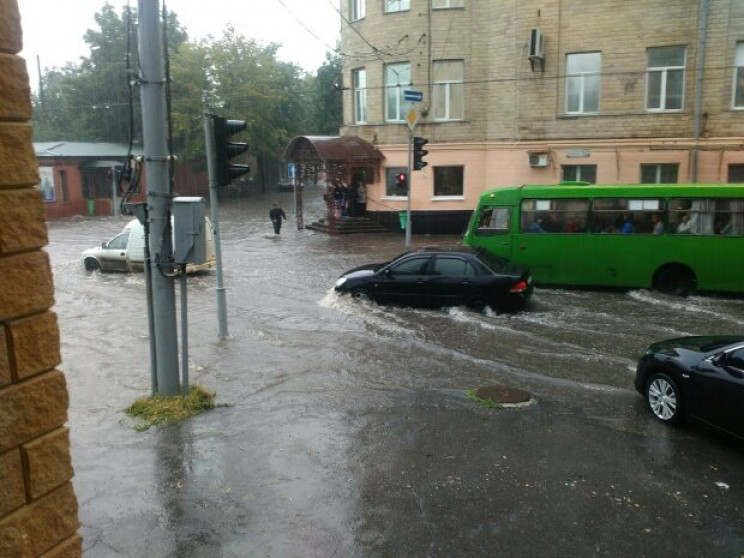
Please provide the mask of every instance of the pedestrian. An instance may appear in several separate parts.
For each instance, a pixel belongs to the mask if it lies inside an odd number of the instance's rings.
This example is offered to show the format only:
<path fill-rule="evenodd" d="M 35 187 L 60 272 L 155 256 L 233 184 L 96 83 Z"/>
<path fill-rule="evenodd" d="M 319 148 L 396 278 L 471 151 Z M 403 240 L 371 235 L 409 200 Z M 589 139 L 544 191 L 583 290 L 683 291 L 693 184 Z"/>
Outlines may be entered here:
<path fill-rule="evenodd" d="M 282 222 L 288 218 L 285 213 L 278 203 L 273 203 L 272 208 L 269 213 L 270 220 L 271 220 L 273 225 L 275 234 L 279 236 Z"/>

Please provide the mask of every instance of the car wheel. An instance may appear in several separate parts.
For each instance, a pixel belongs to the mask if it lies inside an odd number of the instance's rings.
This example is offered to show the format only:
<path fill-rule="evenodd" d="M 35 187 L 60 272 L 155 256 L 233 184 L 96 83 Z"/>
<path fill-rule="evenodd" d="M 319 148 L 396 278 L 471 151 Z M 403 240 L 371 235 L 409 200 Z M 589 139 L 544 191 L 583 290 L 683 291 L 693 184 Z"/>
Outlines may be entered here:
<path fill-rule="evenodd" d="M 696 281 L 692 272 L 684 267 L 668 267 L 658 272 L 654 282 L 654 288 L 667 294 L 684 297 L 688 297 L 694 289 Z"/>
<path fill-rule="evenodd" d="M 651 376 L 646 385 L 646 399 L 650 409 L 656 418 L 661 421 L 667 423 L 677 423 L 682 419 L 683 411 L 682 407 L 681 394 L 677 385 L 674 380 L 667 375 L 662 373 L 656 373 Z"/>
<path fill-rule="evenodd" d="M 100 271 L 101 269 L 100 263 L 94 258 L 87 258 L 84 262 L 84 266 L 86 271 L 91 272 Z"/>
<path fill-rule="evenodd" d="M 361 289 L 355 289 L 351 291 L 351 295 L 353 299 L 362 302 L 369 302 L 373 301 L 373 299 L 367 290 L 359 288 Z"/>
<path fill-rule="evenodd" d="M 476 295 L 471 297 L 466 301 L 466 305 L 471 308 L 478 311 L 482 311 L 487 305 L 487 301 L 481 296 Z"/>

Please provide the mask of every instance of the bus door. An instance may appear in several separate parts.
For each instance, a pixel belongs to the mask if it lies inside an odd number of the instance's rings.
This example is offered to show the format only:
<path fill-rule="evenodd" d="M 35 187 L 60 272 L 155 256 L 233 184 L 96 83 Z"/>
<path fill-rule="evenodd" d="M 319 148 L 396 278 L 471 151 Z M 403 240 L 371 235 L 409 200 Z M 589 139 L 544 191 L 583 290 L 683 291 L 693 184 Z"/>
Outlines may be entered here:
<path fill-rule="evenodd" d="M 512 227 L 516 221 L 514 213 L 516 208 L 510 206 L 481 206 L 480 213 L 474 216 L 478 223 L 471 223 L 464 243 L 475 246 L 482 246 L 494 254 L 503 258 L 512 259 L 512 244 L 513 240 Z"/>
<path fill-rule="evenodd" d="M 588 240 L 588 217 L 589 201 L 585 199 L 523 199 L 520 206 L 519 223 L 520 233 L 514 243 L 514 260 L 529 265 L 536 282 L 546 284 L 574 283 L 578 273 L 593 261 L 594 254 L 590 254 L 591 244 Z"/>

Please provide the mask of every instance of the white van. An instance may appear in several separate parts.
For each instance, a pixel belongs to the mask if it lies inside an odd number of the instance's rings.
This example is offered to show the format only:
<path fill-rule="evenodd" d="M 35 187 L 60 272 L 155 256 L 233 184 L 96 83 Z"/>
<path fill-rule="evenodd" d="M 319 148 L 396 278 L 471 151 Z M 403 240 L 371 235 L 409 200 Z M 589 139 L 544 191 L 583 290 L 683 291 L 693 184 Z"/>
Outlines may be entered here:
<path fill-rule="evenodd" d="M 121 232 L 109 241 L 104 241 L 100 247 L 87 249 L 83 253 L 83 261 L 85 269 L 90 272 L 98 270 L 103 271 L 144 271 L 145 239 L 144 228 L 138 219 L 132 219 Z M 187 272 L 195 272 L 213 268 L 215 261 L 215 254 L 213 232 L 209 218 L 205 216 L 206 248 L 206 261 L 202 264 L 187 264 Z"/>

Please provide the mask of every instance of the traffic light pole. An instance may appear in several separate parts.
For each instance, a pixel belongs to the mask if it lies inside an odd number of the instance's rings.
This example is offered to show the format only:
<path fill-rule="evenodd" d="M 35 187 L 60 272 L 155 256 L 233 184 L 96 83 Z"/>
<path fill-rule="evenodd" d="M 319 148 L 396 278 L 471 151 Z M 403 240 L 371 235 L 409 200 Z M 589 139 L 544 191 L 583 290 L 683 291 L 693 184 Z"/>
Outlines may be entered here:
<path fill-rule="evenodd" d="M 168 153 L 166 125 L 165 81 L 162 42 L 162 30 L 159 17 L 159 2 L 148 0 L 138 0 L 139 23 L 138 42 L 140 57 L 140 76 L 145 172 L 147 179 L 147 196 L 149 225 L 150 229 L 149 248 L 152 256 L 150 266 L 153 294 L 153 318 L 155 338 L 150 339 L 151 345 L 155 343 L 157 392 L 162 395 L 176 395 L 180 394 L 174 279 L 160 272 L 163 266 L 172 262 L 172 241 L 170 217 L 171 196 L 168 173 Z"/>
<path fill-rule="evenodd" d="M 213 232 L 215 248 L 216 270 L 216 289 L 218 324 L 218 336 L 223 339 L 229 336 L 228 330 L 226 308 L 226 294 L 223 279 L 222 266 L 221 239 L 219 231 L 218 208 L 216 154 L 214 135 L 214 122 L 211 114 L 205 113 L 204 118 L 206 149 L 206 154 L 209 180 L 210 202 L 211 221 Z"/>
<path fill-rule="evenodd" d="M 408 140 L 408 150 L 407 173 L 407 204 L 406 217 L 405 246 L 410 248 L 412 241 L 412 231 L 411 208 L 412 184 L 412 175 L 411 177 L 412 160 L 413 131 L 409 129 Z"/>

